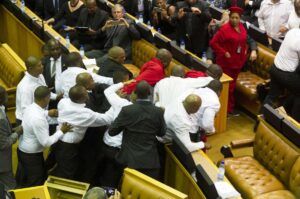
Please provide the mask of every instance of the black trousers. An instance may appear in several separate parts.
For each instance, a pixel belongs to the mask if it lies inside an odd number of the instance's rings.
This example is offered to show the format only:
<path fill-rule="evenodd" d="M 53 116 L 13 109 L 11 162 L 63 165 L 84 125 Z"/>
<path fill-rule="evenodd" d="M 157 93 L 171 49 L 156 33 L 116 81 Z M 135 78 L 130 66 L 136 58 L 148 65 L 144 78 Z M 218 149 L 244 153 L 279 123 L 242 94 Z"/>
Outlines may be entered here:
<path fill-rule="evenodd" d="M 36 153 L 32 154 L 23 152 L 18 149 L 17 150 L 18 160 L 18 164 L 16 176 L 17 185 L 19 188 L 37 186 L 44 184 L 45 181 L 47 176 L 45 167 L 44 162 L 43 153 Z"/>
<path fill-rule="evenodd" d="M 294 72 L 289 72 L 283 71 L 279 69 L 273 64 L 270 70 L 271 79 L 270 86 L 270 90 L 264 102 L 264 104 L 269 103 L 267 104 L 273 105 L 277 99 L 283 92 L 286 89 L 294 95 L 296 96 L 300 96 L 300 76 L 296 71 Z"/>
<path fill-rule="evenodd" d="M 121 150 L 118 148 L 109 146 L 104 143 L 103 143 L 102 147 L 103 157 L 104 155 L 103 162 L 104 166 L 103 171 L 100 182 L 102 187 L 103 186 L 114 187 L 118 187 L 123 171 L 123 167 L 116 162 L 115 158 L 116 154 Z"/>
<path fill-rule="evenodd" d="M 55 154 L 57 165 L 53 171 L 52 170 L 51 175 L 53 175 L 64 178 L 75 180 L 75 176 L 78 166 L 79 162 L 78 155 L 79 144 L 75 144 L 67 143 L 60 141 L 59 140 L 56 144 L 55 150 Z"/>

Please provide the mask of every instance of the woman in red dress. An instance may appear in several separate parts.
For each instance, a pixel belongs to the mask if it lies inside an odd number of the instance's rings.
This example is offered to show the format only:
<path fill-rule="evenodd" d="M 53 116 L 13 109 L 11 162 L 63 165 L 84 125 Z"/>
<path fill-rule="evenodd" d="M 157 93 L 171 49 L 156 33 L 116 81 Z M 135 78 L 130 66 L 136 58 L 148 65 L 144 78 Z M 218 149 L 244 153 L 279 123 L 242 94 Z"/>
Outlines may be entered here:
<path fill-rule="evenodd" d="M 214 51 L 216 55 L 216 63 L 222 67 L 224 73 L 230 76 L 234 80 L 230 83 L 229 88 L 228 113 L 231 114 L 235 114 L 234 107 L 235 101 L 234 96 L 234 92 L 236 84 L 237 77 L 245 63 L 247 58 L 247 43 L 249 43 L 251 49 L 250 60 L 253 61 L 257 58 L 256 49 L 257 49 L 255 41 L 247 36 L 247 31 L 244 27 L 240 20 L 241 15 L 243 11 L 240 7 L 230 7 L 229 22 L 223 25 L 214 36 L 210 42 L 210 45 Z"/>

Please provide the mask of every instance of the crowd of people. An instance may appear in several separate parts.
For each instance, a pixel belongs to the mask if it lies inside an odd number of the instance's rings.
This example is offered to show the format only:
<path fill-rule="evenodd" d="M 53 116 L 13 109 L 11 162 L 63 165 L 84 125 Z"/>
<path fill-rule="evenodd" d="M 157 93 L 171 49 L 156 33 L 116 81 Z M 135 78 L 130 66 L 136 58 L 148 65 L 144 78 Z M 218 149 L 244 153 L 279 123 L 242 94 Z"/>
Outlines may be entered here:
<path fill-rule="evenodd" d="M 295 0 L 294 5 L 288 0 L 275 0 L 251 1 L 227 0 L 226 5 L 230 11 L 225 13 L 221 21 L 212 19 L 207 2 L 202 0 L 167 1 L 163 0 L 127 0 L 112 2 L 117 3 L 111 10 L 111 15 L 97 4 L 106 5 L 95 0 L 87 0 L 85 4 L 78 0 L 65 1 L 61 0 L 45 0 L 45 4 L 51 4 L 46 10 L 44 5 L 31 5 L 35 11 L 64 36 L 68 36 L 76 47 L 85 49 L 86 56 L 97 59 L 100 69 L 98 73 L 87 71 L 80 54 L 75 51 L 64 55 L 58 40 L 50 39 L 43 48 L 44 57 L 40 58 L 29 56 L 25 62 L 27 71 L 17 87 L 16 100 L 16 118 L 18 127 L 12 130 L 5 113 L 5 107 L 7 96 L 5 89 L 0 86 L 0 160 L 5 163 L 0 165 L 0 182 L 4 184 L 6 189 L 42 185 L 49 174 L 69 179 L 87 182 L 96 185 L 117 187 L 125 167 L 133 168 L 160 181 L 163 175 L 164 155 L 164 144 L 171 142 L 174 136 L 178 137 L 190 152 L 211 147 L 205 136 L 215 132 L 214 119 L 220 108 L 219 96 L 222 90 L 222 85 L 219 80 L 224 72 L 234 79 L 230 84 L 228 110 L 229 114 L 236 115 L 234 93 L 237 77 L 247 60 L 255 61 L 257 57 L 257 43 L 249 37 L 241 19 L 256 24 L 271 37 L 286 37 L 276 57 L 275 62 L 271 69 L 271 91 L 264 102 L 272 104 L 285 88 L 290 91 L 287 108 L 296 115 L 295 110 L 299 110 L 299 76 L 298 69 L 300 52 L 299 48 L 300 0 Z M 179 43 L 184 42 L 187 49 L 200 56 L 208 49 L 208 63 L 211 63 L 205 72 L 191 70 L 187 72 L 181 65 L 173 66 L 170 77 L 166 77 L 165 71 L 174 56 L 166 49 L 158 49 L 155 57 L 149 60 L 141 67 L 139 75 L 135 77 L 123 64 L 132 62 L 131 51 L 131 41 L 140 39 L 141 35 L 135 26 L 135 22 L 125 16 L 125 11 L 135 16 L 142 15 L 145 23 L 149 22 L 167 36 Z M 12 174 L 11 147 L 20 138 L 17 151 L 18 161 L 16 181 Z M 49 155 L 44 162 L 43 151 L 50 146 Z"/>

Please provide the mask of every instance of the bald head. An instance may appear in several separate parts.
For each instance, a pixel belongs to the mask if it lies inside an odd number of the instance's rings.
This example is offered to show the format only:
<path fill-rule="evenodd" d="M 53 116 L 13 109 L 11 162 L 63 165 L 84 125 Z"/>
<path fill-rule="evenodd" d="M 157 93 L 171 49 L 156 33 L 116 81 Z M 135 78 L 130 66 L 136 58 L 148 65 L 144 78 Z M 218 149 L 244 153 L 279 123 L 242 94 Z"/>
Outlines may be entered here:
<path fill-rule="evenodd" d="M 88 98 L 87 89 L 86 91 L 85 87 L 76 85 L 72 87 L 69 91 L 69 96 L 72 102 L 81 104 L 86 103 L 86 102 Z"/>
<path fill-rule="evenodd" d="M 202 103 L 202 102 L 201 98 L 197 95 L 193 94 L 191 94 L 187 96 L 183 102 L 184 107 L 187 113 L 190 114 L 196 113 L 199 109 Z"/>
<path fill-rule="evenodd" d="M 219 65 L 215 64 L 211 64 L 207 69 L 206 71 L 207 75 L 208 75 L 213 78 L 218 80 L 222 77 L 223 71 L 221 67 Z"/>
<path fill-rule="evenodd" d="M 87 91 L 88 90 L 93 90 L 95 87 L 95 83 L 92 76 L 88 73 L 81 73 L 77 75 L 76 80 L 76 85 L 85 87 Z"/>
<path fill-rule="evenodd" d="M 156 58 L 160 60 L 163 64 L 165 69 L 168 65 L 169 65 L 172 59 L 172 54 L 166 49 L 159 49 L 156 54 Z"/>
<path fill-rule="evenodd" d="M 223 88 L 223 87 L 222 83 L 218 80 L 215 80 L 215 79 L 211 81 L 206 87 L 210 88 L 211 90 L 215 91 L 215 93 L 219 96 Z"/>
<path fill-rule="evenodd" d="M 180 77 L 184 77 L 185 73 L 184 68 L 180 65 L 175 65 L 172 69 L 171 75 L 173 76 Z"/>
<path fill-rule="evenodd" d="M 25 65 L 27 69 L 27 72 L 31 75 L 35 77 L 39 77 L 38 76 L 43 73 L 43 67 L 41 62 L 38 58 L 33 56 L 29 56 L 25 61 Z"/>
<path fill-rule="evenodd" d="M 135 92 L 137 96 L 138 99 L 147 99 L 151 93 L 150 89 L 150 85 L 145 81 L 143 81 L 145 80 L 141 81 L 137 84 Z"/>
<path fill-rule="evenodd" d="M 66 59 L 65 63 L 67 67 L 82 67 L 83 65 L 83 63 L 81 55 L 77 52 L 72 52 L 68 54 Z"/>
<path fill-rule="evenodd" d="M 104 189 L 100 187 L 95 187 L 91 189 L 84 195 L 83 199 L 107 199 L 107 196 Z"/>
<path fill-rule="evenodd" d="M 108 52 L 108 57 L 121 64 L 123 64 L 125 61 L 125 53 L 124 49 L 118 46 L 113 46 L 115 47 L 110 48 Z"/>
<path fill-rule="evenodd" d="M 49 41 L 48 39 L 47 45 L 46 43 L 48 51 L 50 56 L 54 58 L 55 60 L 59 58 L 61 55 L 61 48 L 59 42 L 55 39 L 50 39 Z"/>
<path fill-rule="evenodd" d="M 40 86 L 36 88 L 34 92 L 34 102 L 39 105 L 43 108 L 46 108 L 48 106 L 50 99 L 50 91 L 48 87 L 44 86 Z"/>

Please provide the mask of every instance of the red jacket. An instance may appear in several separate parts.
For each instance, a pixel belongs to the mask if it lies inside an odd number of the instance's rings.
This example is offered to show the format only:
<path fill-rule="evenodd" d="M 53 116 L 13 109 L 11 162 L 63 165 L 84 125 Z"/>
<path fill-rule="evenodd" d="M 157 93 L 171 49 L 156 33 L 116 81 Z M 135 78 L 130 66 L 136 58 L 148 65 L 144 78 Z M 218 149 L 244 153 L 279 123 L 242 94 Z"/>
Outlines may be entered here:
<path fill-rule="evenodd" d="M 246 60 L 247 56 L 247 32 L 243 25 L 241 23 L 239 24 L 240 32 L 239 34 L 232 26 L 229 22 L 228 22 L 219 29 L 219 30 L 214 36 L 210 42 L 210 45 L 214 51 L 216 55 L 216 63 L 222 67 L 223 68 L 232 68 L 237 69 L 242 68 Z M 225 55 L 226 52 L 229 52 L 231 56 L 230 58 L 226 58 Z M 240 45 L 240 53 L 238 53 L 238 48 Z"/>
<path fill-rule="evenodd" d="M 129 94 L 134 91 L 136 86 L 138 82 L 144 80 L 148 82 L 151 86 L 155 86 L 156 83 L 165 77 L 163 64 L 162 64 L 160 60 L 156 58 L 152 58 L 152 59 L 143 65 L 140 71 L 140 75 L 135 78 L 136 82 L 132 82 L 132 83 L 125 86 L 124 85 L 123 91 Z"/>
<path fill-rule="evenodd" d="M 207 77 L 207 74 L 205 72 L 193 70 L 189 70 L 189 71 L 185 73 L 185 78 L 194 78 L 203 77 Z"/>

